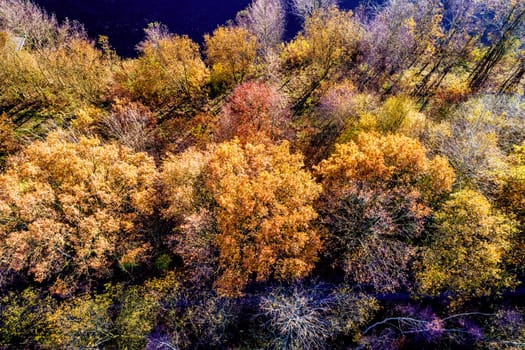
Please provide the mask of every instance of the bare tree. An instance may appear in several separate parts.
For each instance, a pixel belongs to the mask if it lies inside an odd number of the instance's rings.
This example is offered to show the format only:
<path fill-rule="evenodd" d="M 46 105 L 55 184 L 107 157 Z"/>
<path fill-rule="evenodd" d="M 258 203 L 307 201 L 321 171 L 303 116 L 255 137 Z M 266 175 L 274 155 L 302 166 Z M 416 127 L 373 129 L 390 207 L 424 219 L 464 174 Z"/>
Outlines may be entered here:
<path fill-rule="evenodd" d="M 152 130 L 155 123 L 151 112 L 145 107 L 138 103 L 133 103 L 125 100 L 119 101 L 114 105 L 110 114 L 102 118 L 101 123 L 101 131 L 111 138 L 115 139 L 122 144 L 138 152 L 145 151 L 153 144 Z"/>
<path fill-rule="evenodd" d="M 305 18 L 311 16 L 316 10 L 320 10 L 327 9 L 332 6 L 338 6 L 338 0 L 292 0 L 292 10 L 294 14 L 304 19 Z"/>
<path fill-rule="evenodd" d="M 238 13 L 237 20 L 238 24 L 246 29 L 256 36 L 259 46 L 261 55 L 265 56 L 269 51 L 277 46 L 281 42 L 285 28 L 285 9 L 283 0 L 255 0 L 244 10 Z"/>
<path fill-rule="evenodd" d="M 167 39 L 173 36 L 170 32 L 167 26 L 159 22 L 153 22 L 148 24 L 148 27 L 144 29 L 145 38 L 135 47 L 139 51 L 143 51 L 147 43 L 151 43 L 155 46 L 157 46 L 159 42 L 164 39 Z"/>
<path fill-rule="evenodd" d="M 0 30 L 4 30 L 23 37 L 26 39 L 26 46 L 32 49 L 39 49 L 50 46 L 57 46 L 73 38 L 85 38 L 86 34 L 84 29 L 78 22 L 66 20 L 60 25 L 55 16 L 49 14 L 43 9 L 29 0 L 2 0 L 0 3 Z"/>

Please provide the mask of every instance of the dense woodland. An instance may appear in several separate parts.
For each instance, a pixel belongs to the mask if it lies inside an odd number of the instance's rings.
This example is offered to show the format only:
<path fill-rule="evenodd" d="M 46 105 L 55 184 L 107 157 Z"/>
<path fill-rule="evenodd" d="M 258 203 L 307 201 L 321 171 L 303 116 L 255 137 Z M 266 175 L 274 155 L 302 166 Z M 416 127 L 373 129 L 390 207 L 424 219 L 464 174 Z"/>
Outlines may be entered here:
<path fill-rule="evenodd" d="M 183 35 L 173 35 L 160 23 L 150 24 L 134 58 L 122 59 L 111 49 L 111 38 L 89 39 L 80 23 L 58 20 L 27 0 L 0 0 L 0 349 L 410 349 L 521 349 L 525 347 L 525 72 L 525 2 L 521 0 L 388 0 L 380 4 L 365 3 L 353 11 L 339 10 L 334 0 L 256 0 L 236 18 L 204 37 L 202 46 Z M 282 41 L 287 10 L 302 19 L 303 29 L 289 42 Z M 26 38 L 21 51 L 15 46 L 16 37 Z"/>

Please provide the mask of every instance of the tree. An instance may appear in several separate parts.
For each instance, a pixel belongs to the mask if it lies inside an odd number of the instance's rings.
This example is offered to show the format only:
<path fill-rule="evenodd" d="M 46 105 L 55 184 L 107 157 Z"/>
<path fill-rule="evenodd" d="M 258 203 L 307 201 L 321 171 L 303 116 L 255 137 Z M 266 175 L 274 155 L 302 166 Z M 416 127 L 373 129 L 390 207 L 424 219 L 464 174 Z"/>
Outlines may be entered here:
<path fill-rule="evenodd" d="M 102 145 L 98 138 L 81 137 L 77 140 L 70 140 L 64 132 L 54 132 L 44 141 L 36 141 L 14 156 L 10 157 L 5 172 L 0 177 L 0 219 L 2 223 L 0 231 L 0 271 L 2 275 L 17 274 L 27 277 L 36 282 L 52 283 L 51 290 L 56 294 L 67 295 L 78 288 L 86 288 L 97 279 L 111 276 L 118 265 L 127 272 L 148 258 L 150 247 L 148 239 L 140 228 L 141 220 L 152 214 L 155 200 L 154 184 L 156 177 L 156 170 L 153 160 L 144 153 L 134 153 L 130 149 L 112 144 Z"/>
<path fill-rule="evenodd" d="M 470 190 L 462 190 L 451 195 L 450 199 L 444 203 L 441 209 L 435 214 L 436 230 L 432 236 L 430 244 L 423 251 L 419 271 L 417 275 L 421 292 L 436 295 L 443 291 L 450 291 L 461 300 L 493 294 L 503 288 L 513 285 L 513 278 L 505 271 L 502 259 L 510 246 L 510 238 L 515 229 L 513 222 L 493 209 L 489 201 L 480 193 Z"/>
<path fill-rule="evenodd" d="M 0 79 L 3 83 L 3 87 L 0 93 L 0 108 L 7 113 L 17 127 L 26 129 L 32 132 L 43 132 L 49 124 L 60 125 L 66 121 L 73 118 L 80 109 L 102 104 L 106 100 L 111 80 L 111 71 L 107 58 L 88 41 L 77 39 L 72 39 L 58 48 L 48 47 L 35 51 L 24 51 L 18 52 L 6 46 L 1 54 L 3 58 L 0 62 Z"/>
<path fill-rule="evenodd" d="M 294 14 L 303 19 L 306 19 L 311 16 L 317 11 L 324 11 L 332 7 L 336 7 L 338 3 L 338 0 L 292 0 L 292 10 Z"/>
<path fill-rule="evenodd" d="M 88 294 L 83 294 L 62 302 L 51 312 L 47 312 L 47 324 L 51 331 L 50 335 L 47 339 L 43 339 L 43 343 L 48 346 L 55 346 L 59 345 L 65 348 L 99 348 L 113 340 L 116 336 L 113 330 L 113 323 L 111 317 L 110 309 L 113 301 L 111 295 L 107 292 L 92 296 Z"/>
<path fill-rule="evenodd" d="M 53 309 L 55 305 L 55 301 L 49 297 L 44 297 L 37 289 L 31 288 L 27 288 L 23 290 L 13 291 L 4 294 L 0 299 L 0 346 L 7 348 L 36 347 L 47 340 L 49 331 L 48 327 L 47 316 Z"/>
<path fill-rule="evenodd" d="M 0 167 L 4 168 L 7 157 L 12 154 L 16 152 L 20 147 L 19 143 L 16 136 L 13 123 L 10 121 L 5 113 L 1 113 L 0 116 Z"/>
<path fill-rule="evenodd" d="M 502 145 L 508 144 L 508 138 L 519 139 L 521 124 L 514 119 L 511 104 L 504 106 L 499 115 L 492 114 L 491 107 L 486 108 L 482 99 L 470 101 L 461 105 L 452 113 L 450 120 L 432 125 L 427 136 L 426 142 L 431 149 L 448 158 L 456 173 L 458 184 L 464 187 L 470 187 L 478 190 L 487 195 L 492 195 L 499 186 L 499 180 L 497 174 L 505 170 L 506 166 L 504 153 L 498 144 L 500 139 Z M 494 108 L 494 112 L 498 112 L 498 108 Z M 510 135 L 504 135 L 511 130 Z M 501 135 L 501 139 L 497 136 Z"/>
<path fill-rule="evenodd" d="M 139 103 L 130 102 L 129 100 L 121 100 L 117 99 L 113 105 L 110 113 L 92 122 L 101 124 L 99 128 L 102 134 L 116 140 L 121 144 L 137 152 L 142 152 L 152 148 L 154 144 L 153 131 L 156 125 L 156 121 L 151 111 L 146 107 Z"/>
<path fill-rule="evenodd" d="M 254 82 L 246 82 L 236 87 L 228 97 L 219 115 L 216 130 L 216 137 L 221 141 L 232 139 L 234 137 L 238 137 L 240 141 L 256 143 L 274 141 L 285 138 L 290 134 L 291 128 L 290 113 L 287 109 L 287 104 L 285 99 L 276 87 L 264 83 Z"/>
<path fill-rule="evenodd" d="M 228 88 L 241 82 L 254 71 L 257 46 L 257 38 L 246 29 L 241 27 L 236 26 L 226 27 L 220 26 L 214 31 L 212 35 L 207 34 L 204 36 L 207 60 L 211 68 L 211 78 L 212 82 L 217 88 L 224 87 Z"/>
<path fill-rule="evenodd" d="M 205 95 L 205 86 L 209 80 L 209 71 L 202 60 L 199 50 L 199 46 L 186 36 L 171 35 L 157 25 L 153 24 L 146 31 L 146 40 L 140 44 L 141 56 L 137 59 L 125 61 L 123 70 L 117 74 L 117 80 L 124 91 L 130 98 L 137 100 L 154 110 L 161 115 L 178 110 L 184 111 L 198 104 L 198 100 Z"/>
<path fill-rule="evenodd" d="M 297 285 L 289 288 L 275 288 L 261 298 L 260 308 L 265 319 L 264 328 L 270 328 L 274 332 L 272 341 L 274 346 L 283 349 L 323 349 L 328 348 L 328 341 L 342 334 L 347 335 L 354 335 L 358 333 L 358 328 L 368 322 L 379 308 L 377 301 L 372 297 L 361 294 L 354 293 L 350 290 L 343 288 L 329 290 L 326 286 L 318 285 L 309 286 Z"/>
<path fill-rule="evenodd" d="M 402 76 L 406 70 L 419 65 L 434 54 L 435 46 L 442 35 L 441 23 L 443 14 L 443 5 L 437 0 L 424 0 L 422 1 L 386 1 L 381 5 L 371 9 L 371 18 L 366 16 L 362 19 L 365 29 L 361 46 L 363 53 L 363 65 L 359 73 L 364 75 L 360 78 L 360 88 L 371 87 L 388 92 L 394 92 L 399 89 L 397 85 L 406 79 Z"/>
<path fill-rule="evenodd" d="M 295 113 L 299 114 L 313 104 L 312 97 L 320 94 L 319 89 L 327 86 L 326 82 L 335 80 L 351 67 L 357 51 L 359 41 L 362 35 L 361 29 L 351 11 L 343 11 L 332 7 L 325 11 L 316 11 L 313 16 L 307 18 L 304 25 L 304 30 L 293 40 L 283 47 L 281 54 L 281 67 L 284 76 L 283 81 L 284 90 L 291 96 Z"/>
<path fill-rule="evenodd" d="M 514 151 L 509 155 L 508 159 L 509 167 L 507 171 L 498 175 L 502 177 L 502 185 L 496 195 L 496 205 L 508 215 L 514 217 L 517 221 L 518 229 L 511 238 L 512 248 L 508 252 L 508 262 L 522 274 L 525 268 L 525 209 L 525 142 L 519 146 L 515 146 Z"/>
<path fill-rule="evenodd" d="M 25 38 L 25 42 L 24 46 L 30 49 L 56 48 L 69 41 L 74 38 L 79 39 L 87 39 L 87 34 L 82 26 L 76 21 L 71 22 L 67 20 L 60 25 L 54 15 L 50 15 L 43 9 L 29 0 L 6 0 L 0 3 L 0 30 L 6 30 L 14 34 Z"/>
<path fill-rule="evenodd" d="M 381 107 L 374 113 L 375 119 L 376 129 L 383 133 L 400 133 L 407 136 L 417 138 L 422 135 L 425 128 L 425 114 L 419 113 L 416 105 L 413 100 L 405 96 L 391 96 L 385 100 Z"/>
<path fill-rule="evenodd" d="M 281 42 L 285 31 L 285 6 L 283 0 L 255 0 L 245 9 L 237 14 L 237 22 L 239 26 L 245 28 L 257 38 L 258 49 L 261 56 L 264 57 L 274 49 L 276 49 Z"/>
<path fill-rule="evenodd" d="M 410 277 L 409 263 L 415 254 L 414 242 L 421 237 L 425 224 L 431 213 L 431 206 L 439 201 L 440 197 L 450 191 L 455 176 L 446 159 L 439 157 L 430 160 L 426 155 L 426 149 L 416 140 L 400 135 L 379 136 L 374 134 L 360 133 L 355 141 L 337 145 L 334 153 L 315 168 L 325 191 L 317 205 L 321 218 L 321 222 L 328 231 L 325 241 L 325 253 L 334 267 L 342 269 L 349 278 L 358 283 L 369 284 L 379 292 L 392 291 L 407 285 Z"/>
<path fill-rule="evenodd" d="M 161 178 L 169 207 L 164 211 L 164 216 L 187 223 L 178 227 L 174 238 L 178 243 L 175 251 L 181 254 L 186 263 L 200 265 L 205 269 L 213 271 L 213 264 L 218 267 L 219 275 L 210 277 L 215 280 L 215 286 L 219 295 L 238 296 L 249 281 L 285 280 L 303 277 L 313 268 L 320 245 L 320 237 L 311 224 L 317 215 L 312 206 L 320 191 L 320 186 L 315 183 L 308 172 L 302 169 L 302 156 L 290 153 L 288 143 L 284 142 L 280 146 L 241 144 L 237 139 L 217 146 L 204 154 L 191 150 L 179 156 L 172 156 L 164 162 Z"/>
<path fill-rule="evenodd" d="M 486 33 L 489 40 L 489 45 L 483 56 L 474 67 L 469 76 L 469 87 L 474 91 L 479 91 L 485 84 L 494 69 L 502 60 L 515 44 L 517 40 L 518 46 L 523 45 L 523 36 L 525 33 L 525 4 L 520 1 L 493 1 L 487 5 L 488 14 L 492 12 L 492 19 L 490 22 L 490 26 Z"/>

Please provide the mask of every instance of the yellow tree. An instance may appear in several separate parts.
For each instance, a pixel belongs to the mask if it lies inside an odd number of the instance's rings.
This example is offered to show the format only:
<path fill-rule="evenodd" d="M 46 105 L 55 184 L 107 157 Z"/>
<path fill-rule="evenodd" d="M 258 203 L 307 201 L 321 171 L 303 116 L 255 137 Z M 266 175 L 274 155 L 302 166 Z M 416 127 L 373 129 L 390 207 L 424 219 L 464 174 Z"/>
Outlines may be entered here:
<path fill-rule="evenodd" d="M 0 108 L 7 112 L 17 126 L 23 125 L 25 128 L 34 130 L 40 124 L 48 119 L 53 119 L 54 124 L 58 124 L 71 117 L 81 108 L 101 104 L 106 100 L 111 80 L 111 72 L 109 62 L 100 50 L 97 50 L 89 41 L 78 39 L 73 39 L 57 48 L 46 48 L 36 51 L 17 51 L 8 47 L 0 48 L 0 80 L 3 84 L 0 94 Z"/>
<path fill-rule="evenodd" d="M 209 73 L 201 57 L 198 45 L 186 36 L 182 36 L 166 34 L 152 35 L 151 31 L 157 27 L 152 26 L 147 40 L 142 43 L 141 56 L 137 59 L 125 61 L 123 65 L 124 69 L 116 75 L 122 90 L 132 98 L 139 100 L 147 106 L 163 111 L 190 105 L 200 97 L 204 96 L 205 87 L 209 79 Z"/>
<path fill-rule="evenodd" d="M 229 87 L 241 82 L 250 74 L 255 70 L 255 62 L 257 50 L 257 38 L 245 28 L 233 26 L 229 27 L 220 26 L 210 35 L 208 34 L 204 35 L 206 51 L 206 56 L 211 68 L 211 76 L 212 82 L 217 88 L 224 87 Z"/>
<path fill-rule="evenodd" d="M 391 291 L 406 285 L 410 276 L 409 264 L 415 253 L 414 241 L 420 237 L 427 219 L 431 213 L 431 205 L 451 189 L 455 177 L 446 159 L 439 157 L 432 159 L 427 158 L 425 148 L 416 140 L 400 135 L 379 136 L 374 134 L 358 134 L 357 141 L 338 145 L 332 156 L 318 165 L 317 172 L 321 179 L 324 191 L 318 206 L 322 221 L 328 232 L 326 240 L 326 254 L 335 267 L 342 269 L 348 277 L 359 283 L 372 285 L 377 291 Z"/>
<path fill-rule="evenodd" d="M 503 258 L 510 245 L 509 239 L 515 228 L 508 218 L 494 210 L 488 200 L 480 193 L 470 190 L 463 190 L 454 194 L 435 215 L 436 223 L 436 231 L 429 246 L 423 250 L 420 270 L 417 275 L 420 284 L 421 292 L 426 293 L 437 294 L 443 291 L 450 291 L 456 294 L 460 299 L 485 296 L 497 292 L 500 288 L 512 286 L 512 279 L 503 267 Z"/>
<path fill-rule="evenodd" d="M 515 218 L 519 226 L 512 239 L 512 248 L 509 252 L 509 262 L 523 273 L 525 269 L 525 143 L 519 146 L 515 146 L 513 151 L 508 158 L 509 167 L 507 171 L 502 173 L 503 184 L 499 190 L 496 197 L 497 199 L 496 203 L 505 213 Z"/>
<path fill-rule="evenodd" d="M 44 141 L 34 142 L 15 156 L 10 157 L 5 171 L 0 177 L 0 271 L 4 274 L 23 274 L 38 282 L 53 283 L 52 290 L 59 294 L 66 294 L 78 287 L 77 283 L 87 284 L 98 278 L 110 276 L 116 264 L 128 270 L 147 258 L 150 247 L 147 239 L 139 228 L 141 219 L 152 213 L 154 205 L 156 170 L 153 160 L 144 153 L 134 153 L 130 149 L 112 144 L 103 146 L 97 138 L 82 137 L 77 140 L 69 140 L 63 132 L 54 132 Z"/>
<path fill-rule="evenodd" d="M 172 156 L 164 163 L 161 178 L 165 188 L 168 207 L 163 214 L 168 218 L 178 219 L 181 224 L 175 232 L 176 250 L 195 274 L 204 269 L 213 274 L 213 266 L 217 266 L 219 273 L 215 281 L 215 287 L 221 295 L 238 296 L 249 281 L 264 281 L 274 278 L 280 280 L 295 279 L 305 276 L 313 267 L 320 245 L 320 238 L 310 222 L 318 216 L 311 205 L 320 193 L 320 186 L 316 184 L 309 173 L 303 169 L 302 155 L 289 153 L 289 145 L 285 142 L 278 146 L 243 144 L 235 140 L 217 146 L 204 153 L 193 150 L 178 156 Z"/>
<path fill-rule="evenodd" d="M 353 57 L 357 51 L 357 45 L 362 33 L 361 28 L 353 16 L 351 11 L 342 11 L 335 8 L 331 8 L 327 10 L 317 10 L 311 17 L 305 18 L 304 31 L 284 47 L 281 53 L 281 66 L 285 77 L 284 82 L 285 90 L 292 98 L 295 104 L 295 109 L 299 111 L 304 108 L 312 94 L 320 88 L 325 81 L 335 78 L 351 65 Z"/>

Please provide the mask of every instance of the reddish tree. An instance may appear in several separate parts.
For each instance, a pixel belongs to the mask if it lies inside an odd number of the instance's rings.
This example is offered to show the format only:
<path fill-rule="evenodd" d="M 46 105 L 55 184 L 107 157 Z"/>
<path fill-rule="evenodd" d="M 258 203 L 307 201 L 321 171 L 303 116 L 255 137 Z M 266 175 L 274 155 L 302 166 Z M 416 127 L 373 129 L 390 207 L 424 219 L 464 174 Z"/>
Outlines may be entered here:
<path fill-rule="evenodd" d="M 241 142 L 257 141 L 255 143 L 286 138 L 290 132 L 290 116 L 285 99 L 277 90 L 277 88 L 261 82 L 248 82 L 240 85 L 231 93 L 223 107 L 216 128 L 216 137 L 221 141 L 227 140 L 238 137 Z"/>

